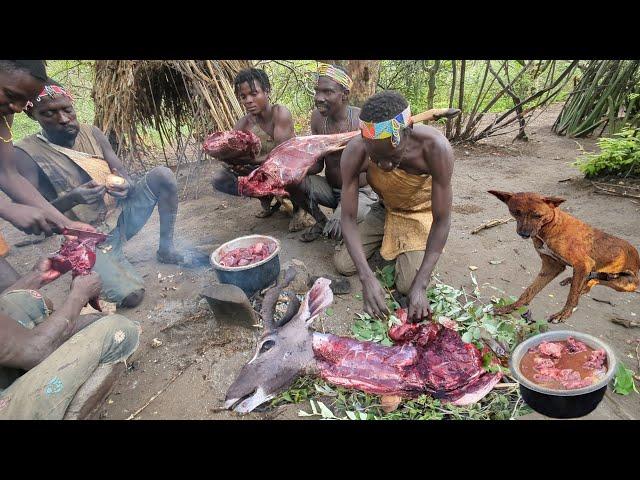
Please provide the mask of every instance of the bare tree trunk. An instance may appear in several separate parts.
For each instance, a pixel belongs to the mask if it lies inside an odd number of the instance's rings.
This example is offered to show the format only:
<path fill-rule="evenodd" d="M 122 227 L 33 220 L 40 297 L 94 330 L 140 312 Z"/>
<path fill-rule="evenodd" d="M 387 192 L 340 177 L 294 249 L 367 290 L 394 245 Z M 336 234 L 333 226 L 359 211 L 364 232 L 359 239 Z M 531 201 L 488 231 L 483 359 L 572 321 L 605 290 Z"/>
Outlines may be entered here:
<path fill-rule="evenodd" d="M 319 62 L 339 65 L 347 69 L 349 75 L 353 81 L 353 86 L 350 94 L 351 104 L 356 106 L 361 107 L 366 99 L 375 93 L 377 83 L 379 76 L 380 64 L 380 60 L 319 60 Z"/>
<path fill-rule="evenodd" d="M 427 109 L 431 109 L 433 108 L 436 89 L 436 75 L 439 70 L 441 61 L 436 59 L 433 66 L 429 68 L 428 72 L 429 74 L 428 86 L 427 101 Z"/>
<path fill-rule="evenodd" d="M 375 93 L 380 69 L 380 60 L 348 60 L 346 67 L 353 81 L 353 85 L 350 96 L 352 104 L 360 108 L 367 98 Z"/>

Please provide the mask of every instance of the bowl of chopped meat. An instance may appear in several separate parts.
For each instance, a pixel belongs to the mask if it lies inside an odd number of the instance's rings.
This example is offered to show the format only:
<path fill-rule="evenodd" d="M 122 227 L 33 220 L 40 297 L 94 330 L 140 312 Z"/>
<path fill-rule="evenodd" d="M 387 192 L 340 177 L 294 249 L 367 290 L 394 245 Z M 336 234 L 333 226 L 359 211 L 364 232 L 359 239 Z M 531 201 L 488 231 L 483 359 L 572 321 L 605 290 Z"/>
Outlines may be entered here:
<path fill-rule="evenodd" d="M 520 391 L 524 401 L 537 412 L 552 418 L 577 418 L 586 415 L 594 410 L 602 400 L 616 369 L 616 359 L 611 348 L 599 339 L 590 335 L 574 331 L 563 330 L 548 332 L 534 336 L 519 344 L 512 354 L 510 361 L 511 372 L 520 385 Z"/>
<path fill-rule="evenodd" d="M 235 285 L 242 289 L 249 297 L 275 282 L 280 272 L 279 254 L 280 250 L 280 242 L 273 237 L 262 235 L 250 235 L 240 237 L 225 243 L 219 247 L 211 254 L 210 262 L 220 282 Z"/>

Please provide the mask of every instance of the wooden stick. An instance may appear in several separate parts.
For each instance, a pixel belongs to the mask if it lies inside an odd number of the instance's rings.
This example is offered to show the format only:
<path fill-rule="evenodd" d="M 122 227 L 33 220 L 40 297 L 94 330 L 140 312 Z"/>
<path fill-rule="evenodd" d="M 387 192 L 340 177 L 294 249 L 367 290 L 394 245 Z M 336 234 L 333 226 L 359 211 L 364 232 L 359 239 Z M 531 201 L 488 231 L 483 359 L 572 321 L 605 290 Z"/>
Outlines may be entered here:
<path fill-rule="evenodd" d="M 492 228 L 499 225 L 507 223 L 513 220 L 513 219 L 514 218 L 510 217 L 509 218 L 501 219 L 495 219 L 483 224 L 476 228 L 470 233 L 472 234 L 476 234 L 482 230 Z"/>
<path fill-rule="evenodd" d="M 638 322 L 622 318 L 616 317 L 617 318 L 612 318 L 609 320 L 613 323 L 624 326 L 626 328 L 640 327 L 640 322 Z"/>
<path fill-rule="evenodd" d="M 593 181 L 592 184 L 596 189 L 594 193 L 599 194 L 603 194 L 607 195 L 624 197 L 631 198 L 636 198 L 640 199 L 640 194 L 637 195 L 628 193 L 626 191 L 616 191 L 614 186 L 609 187 L 605 187 L 600 185 Z"/>
<path fill-rule="evenodd" d="M 615 305 L 611 302 L 606 300 L 602 300 L 592 297 L 592 300 L 596 301 L 596 302 L 608 304 L 613 307 L 615 307 Z"/>
<path fill-rule="evenodd" d="M 499 383 L 492 387 L 496 389 L 501 388 L 512 388 L 518 386 L 518 383 Z"/>
<path fill-rule="evenodd" d="M 609 183 L 592 181 L 591 183 L 595 186 L 597 185 L 600 186 L 607 188 L 616 188 L 627 189 L 636 190 L 640 191 L 640 186 L 629 185 L 625 184 L 621 185 Z"/>
<path fill-rule="evenodd" d="M 145 409 L 160 395 L 180 376 L 195 363 L 195 360 L 191 361 L 185 368 L 181 370 L 176 374 L 165 384 L 163 388 L 154 395 L 141 407 L 135 412 L 126 419 L 131 420 L 137 416 Z"/>

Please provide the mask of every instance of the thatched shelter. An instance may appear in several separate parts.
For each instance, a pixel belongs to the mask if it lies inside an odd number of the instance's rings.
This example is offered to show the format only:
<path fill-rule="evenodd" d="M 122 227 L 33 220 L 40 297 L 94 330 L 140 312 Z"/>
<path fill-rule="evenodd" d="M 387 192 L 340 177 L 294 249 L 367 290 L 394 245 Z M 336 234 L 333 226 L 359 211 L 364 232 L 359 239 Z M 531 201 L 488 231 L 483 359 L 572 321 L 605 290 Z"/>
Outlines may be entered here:
<path fill-rule="evenodd" d="M 149 150 L 150 139 L 159 139 L 165 158 L 172 156 L 178 164 L 184 156 L 188 145 L 200 142 L 212 131 L 231 129 L 243 112 L 233 91 L 233 79 L 240 70 L 252 65 L 248 60 L 102 60 L 95 62 L 95 80 L 93 94 L 95 105 L 95 124 L 108 135 L 118 154 L 123 158 L 139 160 L 145 166 L 142 156 Z M 167 150 L 168 146 L 176 152 L 173 156 Z"/>

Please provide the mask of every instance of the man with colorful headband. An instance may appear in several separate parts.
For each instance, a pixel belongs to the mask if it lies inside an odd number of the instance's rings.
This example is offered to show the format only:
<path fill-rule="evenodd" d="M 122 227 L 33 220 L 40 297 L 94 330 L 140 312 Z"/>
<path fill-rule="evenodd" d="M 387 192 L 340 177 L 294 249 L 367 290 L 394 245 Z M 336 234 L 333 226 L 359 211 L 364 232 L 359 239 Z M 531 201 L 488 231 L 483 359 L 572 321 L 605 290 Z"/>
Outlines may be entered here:
<path fill-rule="evenodd" d="M 80 124 L 77 120 L 71 95 L 51 79 L 26 112 L 43 127 L 41 133 L 27 137 L 17 144 L 15 157 L 19 171 L 61 212 L 70 218 L 86 222 L 109 234 L 109 239 L 97 251 L 97 260 L 94 268 L 101 276 L 104 286 L 102 294 L 105 299 L 124 307 L 135 307 L 142 301 L 144 294 L 144 282 L 126 258 L 122 250 L 124 243 L 138 233 L 146 223 L 157 205 L 160 219 L 160 239 L 156 258 L 163 263 L 179 264 L 184 258 L 174 245 L 174 231 L 178 205 L 176 178 L 172 171 L 165 167 L 155 167 L 137 182 L 131 179 L 103 133 L 92 125 Z"/>
<path fill-rule="evenodd" d="M 342 208 L 341 225 L 346 247 L 335 253 L 334 262 L 337 270 L 344 275 L 358 273 L 363 287 L 364 308 L 370 315 L 383 316 L 387 311 L 385 293 L 366 261 L 379 249 L 382 257 L 387 260 L 395 260 L 395 282 L 397 291 L 407 296 L 409 320 L 419 321 L 430 314 L 426 291 L 433 270 L 444 248 L 449 233 L 452 196 L 451 180 L 454 162 L 453 151 L 447 139 L 436 129 L 422 125 L 412 125 L 409 104 L 399 93 L 386 91 L 372 96 L 363 105 L 360 115 L 362 136 L 351 140 L 342 154 Z M 359 178 L 365 171 L 369 184 L 380 197 L 380 203 L 374 205 L 361 225 L 356 224 Z"/>
<path fill-rule="evenodd" d="M 340 222 L 340 195 L 342 184 L 340 168 L 341 151 L 331 153 L 319 158 L 318 162 L 310 168 L 307 175 L 302 183 L 288 188 L 294 207 L 303 209 L 310 213 L 317 222 L 301 234 L 300 240 L 307 242 L 317 239 L 322 233 L 337 240 L 341 239 Z M 314 99 L 316 108 L 311 114 L 311 133 L 315 135 L 324 135 L 342 133 L 358 130 L 359 108 L 349 105 L 349 96 L 353 81 L 342 67 L 321 63 L 318 68 L 318 76 Z M 378 198 L 367 184 L 366 174 L 361 174 L 359 182 L 357 221 L 363 221 L 371 206 Z M 329 221 L 319 207 L 321 205 L 335 210 Z M 318 175 L 324 168 L 324 176 Z"/>

